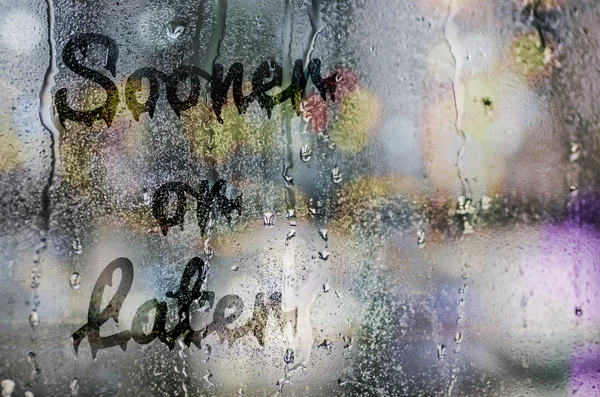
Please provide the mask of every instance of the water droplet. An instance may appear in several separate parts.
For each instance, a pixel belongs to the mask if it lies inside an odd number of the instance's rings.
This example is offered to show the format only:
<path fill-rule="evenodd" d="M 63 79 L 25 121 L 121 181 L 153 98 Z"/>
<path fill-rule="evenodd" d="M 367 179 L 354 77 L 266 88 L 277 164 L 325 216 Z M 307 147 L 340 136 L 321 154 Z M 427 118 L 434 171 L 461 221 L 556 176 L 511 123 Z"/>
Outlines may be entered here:
<path fill-rule="evenodd" d="M 31 375 L 31 379 L 34 380 L 38 377 L 41 371 L 36 361 L 36 354 L 33 352 L 29 352 L 28 355 L 28 361 L 30 364 L 32 368 Z"/>
<path fill-rule="evenodd" d="M 345 344 L 344 343 L 344 348 L 346 349 L 350 349 L 353 345 L 353 338 L 351 337 L 347 337 L 343 335 L 342 338 Z"/>
<path fill-rule="evenodd" d="M 282 174 L 283 177 L 286 182 L 286 183 L 291 184 L 293 183 L 293 176 L 289 174 L 292 172 L 292 168 L 290 167 L 286 167 Z"/>
<path fill-rule="evenodd" d="M 77 378 L 74 378 L 71 382 L 70 386 L 71 394 L 72 396 L 76 396 L 78 395 L 79 387 L 79 383 Z"/>
<path fill-rule="evenodd" d="M 274 214 L 269 212 L 263 214 L 263 219 L 265 227 L 266 226 L 273 226 L 274 216 Z"/>
<path fill-rule="evenodd" d="M 327 350 L 330 355 L 332 350 L 333 344 L 333 342 L 332 342 L 327 339 L 325 339 L 322 343 L 318 345 L 318 348 Z"/>
<path fill-rule="evenodd" d="M 581 316 L 582 314 L 582 309 L 580 307 L 576 307 L 575 312 L 575 313 L 577 316 Z"/>
<path fill-rule="evenodd" d="M 72 245 L 73 249 L 76 254 L 81 254 L 83 246 L 82 245 L 79 238 L 77 238 L 73 240 Z"/>
<path fill-rule="evenodd" d="M 470 234 L 474 232 L 474 228 L 472 226 L 466 219 L 463 224 L 463 234 Z"/>
<path fill-rule="evenodd" d="M 486 210 L 490 208 L 491 207 L 491 203 L 492 201 L 490 197 L 485 194 L 483 194 L 481 200 L 481 206 L 482 210 Z"/>
<path fill-rule="evenodd" d="M 573 162 L 577 160 L 579 158 L 580 154 L 579 145 L 576 143 L 571 143 L 571 148 L 570 161 Z"/>
<path fill-rule="evenodd" d="M 4 379 L 0 384 L 2 388 L 2 396 L 5 397 L 10 397 L 13 392 L 15 387 L 15 383 L 13 380 L 9 379 Z"/>
<path fill-rule="evenodd" d="M 47 246 L 46 242 L 44 241 L 41 241 L 36 248 L 36 254 L 39 254 L 44 251 Z M 45 238 L 43 239 L 45 240 Z"/>
<path fill-rule="evenodd" d="M 318 254 L 321 259 L 326 260 L 329 258 L 330 254 L 329 252 L 322 250 L 324 251 L 319 251 Z"/>
<path fill-rule="evenodd" d="M 311 215 L 312 216 L 316 215 L 316 209 L 311 207 L 310 209 L 309 207 L 309 211 Z"/>
<path fill-rule="evenodd" d="M 417 232 L 418 241 L 418 245 L 421 246 L 423 246 L 425 242 L 425 233 L 423 229 L 419 229 Z"/>
<path fill-rule="evenodd" d="M 208 260 L 209 260 L 213 257 L 214 253 L 214 251 L 210 242 L 210 238 L 208 238 L 204 241 L 203 248 L 204 254 L 206 255 Z"/>
<path fill-rule="evenodd" d="M 295 356 L 294 355 L 294 351 L 291 349 L 287 349 L 285 354 L 284 357 L 284 362 L 287 364 L 292 364 L 294 361 Z"/>
<path fill-rule="evenodd" d="M 323 228 L 318 230 L 319 235 L 321 236 L 324 241 L 327 241 L 328 239 L 328 230 Z"/>
<path fill-rule="evenodd" d="M 288 209 L 286 213 L 286 217 L 288 220 L 292 219 L 296 217 L 294 209 Z"/>
<path fill-rule="evenodd" d="M 446 346 L 442 344 L 441 344 L 437 346 L 437 356 L 440 360 L 445 358 L 446 356 Z"/>
<path fill-rule="evenodd" d="M 145 205 L 149 205 L 151 202 L 151 198 L 150 194 L 146 191 L 144 189 L 143 197 L 143 201 Z"/>
<path fill-rule="evenodd" d="M 467 279 L 468 277 L 468 273 L 464 273 L 462 276 L 462 279 Z"/>
<path fill-rule="evenodd" d="M 342 176 L 338 166 L 336 166 L 332 171 L 332 179 L 335 184 L 337 184 L 341 183 L 342 179 Z"/>
<path fill-rule="evenodd" d="M 464 196 L 459 196 L 457 202 L 457 208 L 456 213 L 461 215 L 474 213 L 476 210 L 471 204 L 471 199 Z"/>
<path fill-rule="evenodd" d="M 154 320 L 150 320 L 150 322 L 143 324 L 142 329 L 143 333 L 147 335 L 151 333 L 149 332 L 152 332 L 153 324 L 154 324 Z"/>
<path fill-rule="evenodd" d="M 330 290 L 330 287 L 328 283 L 324 283 L 326 284 L 323 284 L 323 292 L 326 293 Z"/>
<path fill-rule="evenodd" d="M 459 344 L 462 342 L 462 333 L 458 332 L 457 331 L 455 338 L 455 342 Z"/>
<path fill-rule="evenodd" d="M 29 321 L 32 327 L 34 327 L 38 325 L 39 323 L 39 316 L 36 310 L 34 309 L 31 313 L 29 317 Z"/>
<path fill-rule="evenodd" d="M 80 277 L 79 273 L 75 272 L 70 276 L 70 284 L 73 289 L 79 289 L 80 287 Z"/>
<path fill-rule="evenodd" d="M 209 360 L 211 355 L 212 349 L 210 345 L 208 344 L 204 344 L 202 347 L 203 352 L 205 357 L 204 360 L 204 361 L 206 364 Z"/>
<path fill-rule="evenodd" d="M 289 231 L 288 232 L 286 235 L 286 242 L 294 237 L 295 237 L 296 233 L 296 231 L 297 230 L 293 229 Z"/>
<path fill-rule="evenodd" d="M 167 24 L 166 31 L 167 35 L 169 39 L 174 40 L 178 39 L 185 30 L 186 26 L 185 22 L 179 19 L 175 19 L 173 20 Z"/>
<path fill-rule="evenodd" d="M 578 151 L 579 150 L 579 146 L 578 143 L 572 142 L 571 145 L 571 153 L 574 153 Z"/>
<path fill-rule="evenodd" d="M 239 270 L 239 266 L 240 265 L 236 264 L 232 266 L 231 265 L 231 270 L 233 271 L 237 271 Z"/>
<path fill-rule="evenodd" d="M 307 145 L 303 145 L 301 148 L 300 155 L 301 159 L 303 162 L 307 162 L 310 160 L 312 152 L 309 146 Z"/>
<path fill-rule="evenodd" d="M 278 393 L 274 396 L 281 396 L 281 391 L 282 393 L 283 387 L 287 384 L 292 384 L 292 383 L 289 378 L 285 377 L 284 378 L 280 378 L 276 383 L 279 389 L 279 393 Z"/>
<path fill-rule="evenodd" d="M 208 370 L 207 369 L 207 373 L 203 378 L 209 385 L 213 386 L 212 382 L 210 380 L 213 376 L 211 372 Z"/>

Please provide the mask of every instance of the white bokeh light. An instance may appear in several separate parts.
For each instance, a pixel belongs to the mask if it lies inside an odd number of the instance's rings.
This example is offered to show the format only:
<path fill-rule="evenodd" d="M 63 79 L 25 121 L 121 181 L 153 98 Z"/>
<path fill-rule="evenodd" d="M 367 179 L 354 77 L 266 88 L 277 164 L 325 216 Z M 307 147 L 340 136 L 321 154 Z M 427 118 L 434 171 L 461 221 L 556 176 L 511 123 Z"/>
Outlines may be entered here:
<path fill-rule="evenodd" d="M 44 37 L 44 28 L 42 23 L 39 18 L 26 10 L 20 9 L 12 11 L 5 15 L 0 24 L 0 41 L 6 49 L 18 55 L 31 52 L 35 47 L 41 43 Z"/>

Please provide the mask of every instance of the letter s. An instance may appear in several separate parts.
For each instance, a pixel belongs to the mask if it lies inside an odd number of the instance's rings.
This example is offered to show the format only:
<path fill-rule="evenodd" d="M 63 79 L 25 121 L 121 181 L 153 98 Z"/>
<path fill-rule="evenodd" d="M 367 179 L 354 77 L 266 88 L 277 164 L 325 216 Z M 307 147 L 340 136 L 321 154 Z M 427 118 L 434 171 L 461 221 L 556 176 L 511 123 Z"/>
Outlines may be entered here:
<path fill-rule="evenodd" d="M 107 61 L 105 67 L 111 73 L 113 77 L 116 77 L 116 65 L 118 57 L 118 48 L 115 40 L 107 36 L 93 33 L 78 34 L 66 44 L 62 55 L 63 61 L 68 68 L 75 73 L 101 86 L 106 91 L 107 97 L 105 103 L 101 106 L 89 111 L 81 111 L 70 108 L 67 102 L 67 89 L 63 88 L 57 91 L 55 95 L 55 102 L 61 124 L 66 120 L 71 120 L 79 122 L 83 122 L 88 126 L 92 126 L 95 120 L 103 119 L 109 127 L 116 113 L 117 106 L 119 102 L 119 96 L 116 84 L 111 79 L 99 72 L 88 68 L 81 64 L 77 59 L 76 55 L 79 50 L 85 57 L 90 44 L 100 44 L 108 49 Z"/>

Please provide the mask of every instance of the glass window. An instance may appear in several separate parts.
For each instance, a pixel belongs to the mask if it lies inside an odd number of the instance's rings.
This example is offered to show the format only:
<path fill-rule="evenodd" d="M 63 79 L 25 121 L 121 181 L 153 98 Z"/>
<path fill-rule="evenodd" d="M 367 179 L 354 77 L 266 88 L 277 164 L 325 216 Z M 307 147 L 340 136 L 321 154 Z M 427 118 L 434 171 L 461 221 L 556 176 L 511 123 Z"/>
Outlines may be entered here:
<path fill-rule="evenodd" d="M 4 0 L 0 6 L 0 380 L 2 396 L 536 396 L 598 396 L 600 385 L 600 200 L 599 79 L 600 5 L 590 0 L 310 0 L 168 0 Z"/>

